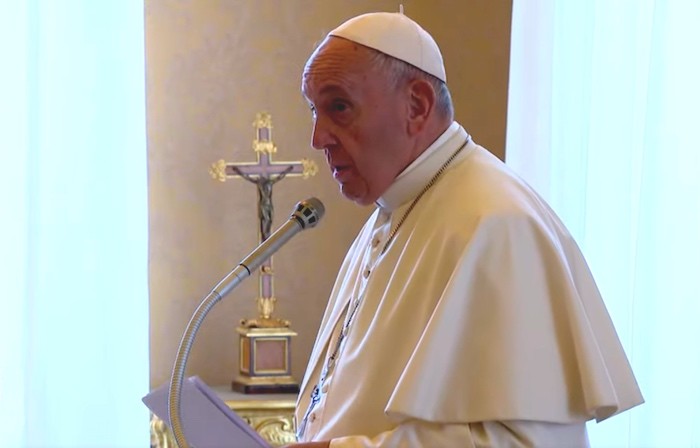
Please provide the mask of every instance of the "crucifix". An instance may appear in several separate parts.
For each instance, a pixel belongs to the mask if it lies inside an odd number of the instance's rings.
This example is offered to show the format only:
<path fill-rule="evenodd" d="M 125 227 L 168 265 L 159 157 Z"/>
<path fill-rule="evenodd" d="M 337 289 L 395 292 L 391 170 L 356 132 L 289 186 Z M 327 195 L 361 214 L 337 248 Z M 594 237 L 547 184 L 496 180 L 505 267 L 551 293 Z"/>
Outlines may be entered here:
<path fill-rule="evenodd" d="M 257 185 L 258 204 L 257 208 L 259 220 L 259 237 L 261 243 L 270 236 L 274 209 L 272 199 L 272 186 L 286 177 L 301 177 L 306 179 L 316 174 L 318 168 L 314 161 L 303 159 L 299 161 L 273 161 L 273 155 L 278 151 L 272 139 L 272 122 L 270 113 L 257 113 L 253 125 L 255 129 L 255 137 L 252 145 L 257 158 L 256 162 L 228 163 L 221 159 L 212 165 L 210 173 L 213 178 L 223 182 L 230 178 L 241 178 Z M 259 296 L 257 300 L 258 304 L 259 318 L 241 322 L 247 328 L 263 327 L 289 327 L 289 321 L 271 318 L 276 299 L 274 293 L 272 256 L 260 267 L 259 278 Z"/>
<path fill-rule="evenodd" d="M 291 338 L 297 334 L 290 329 L 290 321 L 272 317 L 276 300 L 274 293 L 272 256 L 261 265 L 259 273 L 259 294 L 256 300 L 259 316 L 255 319 L 243 319 L 239 328 L 239 374 L 232 383 L 233 390 L 248 394 L 267 393 L 297 393 L 299 388 L 291 375 L 291 357 L 290 352 Z M 278 151 L 272 139 L 272 126 L 270 113 L 258 113 L 254 122 L 255 134 L 253 149 L 256 154 L 256 162 L 228 163 L 221 159 L 211 166 L 210 173 L 213 178 L 223 182 L 230 178 L 241 178 L 256 185 L 258 201 L 259 235 L 260 242 L 265 241 L 270 235 L 273 217 L 272 186 L 287 177 L 302 177 L 306 179 L 316 174 L 318 167 L 313 161 L 306 159 L 298 161 L 273 161 L 273 155 Z"/>

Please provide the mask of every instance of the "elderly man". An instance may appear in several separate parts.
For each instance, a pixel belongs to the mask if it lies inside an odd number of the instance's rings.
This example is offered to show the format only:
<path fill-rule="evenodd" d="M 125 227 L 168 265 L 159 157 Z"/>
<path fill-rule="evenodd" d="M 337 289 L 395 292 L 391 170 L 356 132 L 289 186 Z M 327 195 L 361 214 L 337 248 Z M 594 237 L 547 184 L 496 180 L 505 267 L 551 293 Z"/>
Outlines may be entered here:
<path fill-rule="evenodd" d="M 322 150 L 344 196 L 360 205 L 377 205 L 346 256 L 330 298 L 303 382 L 297 409 L 298 447 L 559 447 L 588 445 L 585 422 L 592 419 L 603 420 L 643 402 L 638 386 L 583 256 L 563 225 L 541 198 L 496 158 L 476 143 L 455 120 L 441 54 L 432 36 L 403 14 L 373 13 L 353 18 L 331 32 L 311 56 L 303 72 L 302 89 L 314 116 L 312 147 Z"/>

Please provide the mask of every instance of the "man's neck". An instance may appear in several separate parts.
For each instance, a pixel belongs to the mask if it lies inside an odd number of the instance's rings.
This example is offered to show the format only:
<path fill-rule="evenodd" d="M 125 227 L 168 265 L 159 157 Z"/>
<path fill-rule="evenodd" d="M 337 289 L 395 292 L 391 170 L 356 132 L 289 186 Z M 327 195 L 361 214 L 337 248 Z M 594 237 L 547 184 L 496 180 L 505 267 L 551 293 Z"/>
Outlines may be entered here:
<path fill-rule="evenodd" d="M 452 119 L 435 118 L 434 120 L 430 120 L 426 125 L 426 128 L 417 136 L 411 160 L 408 165 L 415 160 L 428 148 L 446 131 L 453 121 Z"/>

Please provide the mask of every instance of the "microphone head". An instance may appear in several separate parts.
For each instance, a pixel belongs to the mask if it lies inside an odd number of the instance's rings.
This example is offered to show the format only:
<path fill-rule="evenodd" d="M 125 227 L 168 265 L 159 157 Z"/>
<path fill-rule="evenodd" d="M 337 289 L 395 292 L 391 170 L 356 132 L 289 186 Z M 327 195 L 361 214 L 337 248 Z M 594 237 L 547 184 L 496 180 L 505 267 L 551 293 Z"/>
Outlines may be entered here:
<path fill-rule="evenodd" d="M 319 199 L 313 197 L 299 202 L 290 217 L 291 218 L 295 218 L 300 224 L 303 229 L 314 227 L 323 216 L 325 212 L 325 208 L 323 204 Z"/>

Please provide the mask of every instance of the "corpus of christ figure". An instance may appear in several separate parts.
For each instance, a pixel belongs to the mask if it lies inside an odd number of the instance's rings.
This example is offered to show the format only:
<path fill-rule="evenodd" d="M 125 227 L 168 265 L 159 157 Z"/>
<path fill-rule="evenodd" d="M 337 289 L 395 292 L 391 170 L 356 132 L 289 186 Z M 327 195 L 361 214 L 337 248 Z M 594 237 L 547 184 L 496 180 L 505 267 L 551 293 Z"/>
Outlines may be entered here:
<path fill-rule="evenodd" d="M 295 166 L 290 165 L 276 176 L 272 175 L 267 176 L 259 175 L 254 175 L 248 174 L 242 171 L 236 166 L 232 166 L 232 170 L 241 177 L 250 182 L 256 184 L 258 193 L 258 214 L 260 222 L 260 242 L 264 241 L 270 236 L 274 209 L 272 199 L 272 189 L 273 185 L 284 178 Z"/>

